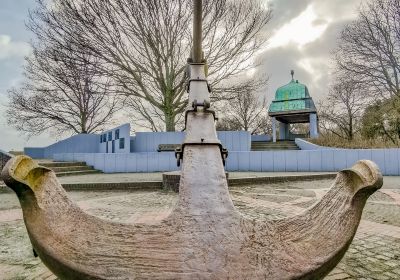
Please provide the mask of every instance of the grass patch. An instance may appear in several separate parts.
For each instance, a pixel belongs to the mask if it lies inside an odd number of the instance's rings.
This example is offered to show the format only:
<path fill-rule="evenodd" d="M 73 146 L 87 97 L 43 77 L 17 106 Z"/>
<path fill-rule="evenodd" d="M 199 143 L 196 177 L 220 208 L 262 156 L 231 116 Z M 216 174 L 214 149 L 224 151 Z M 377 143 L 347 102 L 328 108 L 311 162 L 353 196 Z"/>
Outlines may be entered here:
<path fill-rule="evenodd" d="M 341 148 L 354 149 L 367 149 L 390 148 L 400 148 L 400 146 L 391 142 L 386 142 L 380 139 L 368 139 L 356 138 L 350 141 L 336 136 L 330 135 L 322 135 L 317 139 L 308 139 L 306 140 L 317 145 L 329 147 Z"/>

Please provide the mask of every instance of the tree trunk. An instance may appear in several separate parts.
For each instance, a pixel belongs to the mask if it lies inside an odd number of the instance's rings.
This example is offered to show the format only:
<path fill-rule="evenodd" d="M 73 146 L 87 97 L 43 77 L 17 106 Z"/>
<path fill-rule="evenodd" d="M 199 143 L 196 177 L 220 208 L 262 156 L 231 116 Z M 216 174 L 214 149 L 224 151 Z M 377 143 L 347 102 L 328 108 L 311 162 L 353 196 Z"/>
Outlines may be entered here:
<path fill-rule="evenodd" d="M 353 130 L 353 119 L 354 118 L 350 117 L 349 126 L 349 140 L 352 141 L 353 139 L 353 133 L 354 135 Z"/>
<path fill-rule="evenodd" d="M 170 132 L 174 132 L 175 130 L 175 114 L 172 112 L 164 112 L 165 116 L 165 125 L 166 131 Z"/>

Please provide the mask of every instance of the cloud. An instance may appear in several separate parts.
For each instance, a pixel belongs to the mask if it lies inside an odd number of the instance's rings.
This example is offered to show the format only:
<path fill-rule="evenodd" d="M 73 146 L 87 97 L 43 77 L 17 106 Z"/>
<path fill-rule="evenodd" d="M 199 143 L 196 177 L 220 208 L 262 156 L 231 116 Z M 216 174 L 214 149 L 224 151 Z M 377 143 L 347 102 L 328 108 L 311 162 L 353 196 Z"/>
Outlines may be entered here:
<path fill-rule="evenodd" d="M 268 28 L 274 30 L 279 28 L 288 22 L 302 13 L 313 1 L 311 0 L 270 0 L 269 3 L 273 11 L 273 18 Z"/>
<path fill-rule="evenodd" d="M 295 70 L 295 78 L 308 86 L 312 97 L 316 100 L 322 99 L 326 96 L 331 78 L 332 66 L 331 52 L 337 47 L 337 39 L 343 27 L 356 17 L 361 0 L 340 0 L 336 1 L 318 0 L 273 0 L 269 2 L 274 10 L 275 17 L 269 26 L 270 38 L 269 46 L 255 60 L 262 65 L 258 71 L 267 73 L 270 78 L 267 93 L 268 100 L 272 99 L 277 88 L 289 82 L 291 69 Z"/>
<path fill-rule="evenodd" d="M 325 31 L 328 26 L 329 22 L 328 20 L 318 18 L 318 17 L 314 10 L 313 5 L 309 5 L 302 13 L 285 24 L 280 28 L 276 30 L 274 34 L 270 40 L 269 48 L 273 48 L 291 43 L 296 43 L 300 47 L 319 38 Z"/>
<path fill-rule="evenodd" d="M 23 57 L 30 54 L 31 53 L 31 49 L 30 45 L 26 42 L 18 42 L 12 41 L 11 37 L 7 35 L 0 35 L 0 60 L 6 59 L 8 58 Z"/>

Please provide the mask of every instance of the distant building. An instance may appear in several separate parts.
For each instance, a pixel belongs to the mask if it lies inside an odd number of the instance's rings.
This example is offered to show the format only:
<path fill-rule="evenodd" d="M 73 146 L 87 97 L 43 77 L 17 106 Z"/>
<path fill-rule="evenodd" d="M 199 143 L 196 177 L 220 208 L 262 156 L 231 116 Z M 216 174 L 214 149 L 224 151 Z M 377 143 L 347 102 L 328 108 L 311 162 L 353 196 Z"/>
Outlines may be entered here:
<path fill-rule="evenodd" d="M 292 69 L 292 79 L 289 84 L 281 87 L 276 91 L 275 99 L 270 106 L 269 111 L 269 115 L 272 119 L 273 137 L 273 141 L 277 142 L 277 123 L 279 123 L 279 140 L 294 140 L 297 135 L 291 135 L 290 130 L 290 124 L 303 123 L 309 123 L 310 129 L 309 136 L 312 138 L 318 138 L 318 119 L 316 107 L 309 93 L 307 86 L 298 82 L 298 80 L 294 81 L 294 72 Z"/>

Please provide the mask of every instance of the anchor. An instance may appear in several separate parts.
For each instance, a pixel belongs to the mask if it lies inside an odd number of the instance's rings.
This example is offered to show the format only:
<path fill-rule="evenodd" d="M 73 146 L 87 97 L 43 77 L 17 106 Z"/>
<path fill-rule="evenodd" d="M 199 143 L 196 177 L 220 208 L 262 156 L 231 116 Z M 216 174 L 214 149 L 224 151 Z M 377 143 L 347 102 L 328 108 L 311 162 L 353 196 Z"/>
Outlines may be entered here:
<path fill-rule="evenodd" d="M 3 169 L 2 176 L 6 184 L 16 192 L 23 211 L 24 221 L 34 250 L 48 268 L 60 279 L 258 279 L 321 279 L 330 272 L 342 258 L 352 241 L 361 218 L 362 210 L 368 197 L 382 186 L 382 176 L 377 166 L 372 161 L 360 161 L 351 168 L 339 172 L 330 190 L 318 203 L 298 215 L 279 220 L 265 221 L 248 219 L 241 215 L 234 206 L 229 193 L 221 153 L 220 143 L 217 138 L 213 114 L 207 111 L 209 106 L 198 106 L 195 111 L 191 106 L 195 100 L 210 102 L 207 81 L 191 82 L 189 97 L 185 144 L 183 151 L 182 169 L 178 204 L 170 216 L 161 221 L 150 223 L 125 224 L 105 221 L 85 213 L 69 199 L 53 171 L 40 166 L 29 157 L 19 156 L 11 159 Z M 194 0 L 194 44 L 192 56 L 189 66 L 192 80 L 206 80 L 205 69 L 201 45 L 202 0 Z"/>

